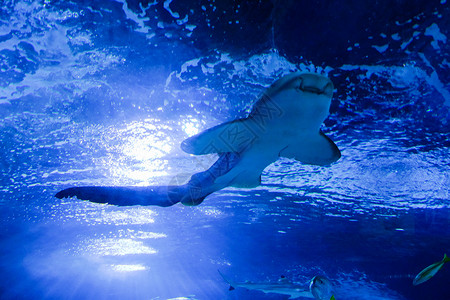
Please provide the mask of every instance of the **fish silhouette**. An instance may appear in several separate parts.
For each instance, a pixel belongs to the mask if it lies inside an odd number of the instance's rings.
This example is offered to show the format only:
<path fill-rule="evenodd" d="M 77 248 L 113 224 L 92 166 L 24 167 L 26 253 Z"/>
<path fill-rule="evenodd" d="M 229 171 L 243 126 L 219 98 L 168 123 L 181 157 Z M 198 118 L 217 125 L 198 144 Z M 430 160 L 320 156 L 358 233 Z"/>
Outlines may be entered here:
<path fill-rule="evenodd" d="M 304 73 L 296 72 L 285 76 L 277 80 L 263 92 L 247 117 L 218 125 L 183 141 L 180 148 L 189 154 L 200 155 L 217 153 L 220 157 L 208 170 L 193 175 L 186 184 L 169 186 L 127 187 L 89 186 L 68 188 L 59 192 L 55 196 L 59 198 L 72 197 L 99 203 L 105 203 L 122 206 L 137 205 L 145 205 L 170 206 L 180 202 L 185 205 L 198 205 L 210 194 L 227 187 L 252 188 L 261 184 L 261 172 L 280 157 L 292 158 L 305 164 L 320 165 L 328 165 L 338 160 L 341 155 L 338 146 L 319 129 L 329 114 L 329 109 L 334 88 L 330 78 L 314 73 Z"/>
<path fill-rule="evenodd" d="M 229 290 L 231 291 L 236 289 L 234 288 L 244 288 L 248 290 L 255 290 L 260 291 L 266 293 L 273 293 L 285 295 L 289 295 L 288 299 L 303 298 L 309 298 L 314 299 L 314 297 L 309 290 L 308 287 L 292 283 L 288 279 L 283 276 L 276 282 L 248 282 L 250 281 L 242 282 L 235 282 L 228 279 L 219 271 L 219 273 L 224 280 L 226 282 L 230 285 Z"/>

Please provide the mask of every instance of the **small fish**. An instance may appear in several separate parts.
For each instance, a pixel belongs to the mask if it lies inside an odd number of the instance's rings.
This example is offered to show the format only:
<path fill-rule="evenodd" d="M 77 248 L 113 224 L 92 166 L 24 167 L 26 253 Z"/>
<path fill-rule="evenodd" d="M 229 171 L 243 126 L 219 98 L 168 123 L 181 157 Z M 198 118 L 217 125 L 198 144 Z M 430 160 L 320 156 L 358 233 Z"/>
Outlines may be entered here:
<path fill-rule="evenodd" d="M 450 262 L 450 258 L 445 254 L 444 253 L 444 258 L 440 261 L 432 264 L 424 269 L 415 277 L 413 281 L 413 285 L 417 285 L 427 281 L 428 280 L 436 274 L 442 267 L 445 263 Z"/>
<path fill-rule="evenodd" d="M 330 300 L 335 298 L 332 294 L 332 290 L 333 288 L 331 282 L 326 278 L 322 276 L 316 276 L 311 279 L 309 289 L 310 287 L 310 291 L 316 300 Z"/>
<path fill-rule="evenodd" d="M 265 283 L 243 282 L 233 282 L 229 280 L 219 271 L 218 271 L 222 278 L 230 285 L 229 290 L 231 291 L 235 289 L 236 287 L 245 288 L 249 290 L 256 290 L 261 291 L 265 293 L 273 293 L 287 295 L 291 296 L 287 299 L 292 299 L 301 297 L 310 298 L 312 299 L 313 297 L 306 287 L 291 283 L 283 276 L 275 283 Z"/>

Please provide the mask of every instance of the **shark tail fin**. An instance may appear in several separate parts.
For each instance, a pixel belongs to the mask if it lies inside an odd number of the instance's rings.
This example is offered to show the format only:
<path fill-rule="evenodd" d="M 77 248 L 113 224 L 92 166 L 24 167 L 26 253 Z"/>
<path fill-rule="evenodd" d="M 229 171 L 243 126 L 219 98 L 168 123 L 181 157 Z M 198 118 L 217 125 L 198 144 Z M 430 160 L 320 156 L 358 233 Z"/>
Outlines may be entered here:
<path fill-rule="evenodd" d="M 182 204 L 186 206 L 196 206 L 202 203 L 206 196 L 202 197 L 188 197 L 187 199 L 180 201 L 181 203 Z"/>
<path fill-rule="evenodd" d="M 140 205 L 144 206 L 153 205 L 165 207 L 173 205 L 183 200 L 187 192 L 185 186 L 159 186 L 137 187 L 109 187 L 86 186 L 82 187 L 71 187 L 58 192 L 55 196 L 60 199 L 70 197 L 76 197 L 81 200 L 87 200 L 91 202 L 110 204 L 120 206 L 127 206 Z"/>
<path fill-rule="evenodd" d="M 229 290 L 230 291 L 234 290 L 236 288 L 234 288 L 232 283 L 219 271 L 221 270 L 218 270 L 219 274 L 220 274 L 224 281 L 230 285 Z"/>
<path fill-rule="evenodd" d="M 445 254 L 444 255 L 443 262 L 445 263 L 450 262 L 450 258 Z"/>

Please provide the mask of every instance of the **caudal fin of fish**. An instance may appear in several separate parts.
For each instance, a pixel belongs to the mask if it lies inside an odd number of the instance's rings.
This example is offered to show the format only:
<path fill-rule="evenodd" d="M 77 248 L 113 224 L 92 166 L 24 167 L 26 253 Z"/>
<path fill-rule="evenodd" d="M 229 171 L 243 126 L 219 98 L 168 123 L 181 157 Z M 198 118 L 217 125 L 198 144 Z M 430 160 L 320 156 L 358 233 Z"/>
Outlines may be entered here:
<path fill-rule="evenodd" d="M 230 285 L 229 290 L 230 291 L 234 290 L 235 288 L 233 286 L 234 284 L 227 279 L 220 271 L 219 269 L 218 271 L 219 273 L 224 280 L 224 281 Z"/>
<path fill-rule="evenodd" d="M 185 185 L 179 186 L 159 186 L 137 187 L 100 187 L 96 186 L 74 187 L 68 188 L 58 192 L 55 196 L 60 199 L 68 197 L 76 197 L 79 199 L 97 203 L 103 203 L 121 206 L 125 206 L 140 205 L 145 206 L 152 205 L 166 207 L 171 206 L 179 202 L 181 202 L 186 205 L 195 205 L 200 204 L 205 196 L 199 194 L 195 199 L 189 192 L 189 187 Z"/>

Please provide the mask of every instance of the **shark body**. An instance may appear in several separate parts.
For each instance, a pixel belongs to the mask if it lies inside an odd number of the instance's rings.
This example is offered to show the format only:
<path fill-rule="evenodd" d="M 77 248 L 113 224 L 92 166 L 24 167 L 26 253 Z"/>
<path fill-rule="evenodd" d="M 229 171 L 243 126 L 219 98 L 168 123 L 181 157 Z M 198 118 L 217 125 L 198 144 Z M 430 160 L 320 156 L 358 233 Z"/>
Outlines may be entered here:
<path fill-rule="evenodd" d="M 262 172 L 267 166 L 281 157 L 293 158 L 305 164 L 328 165 L 340 159 L 340 150 L 327 136 L 320 131 L 320 126 L 328 116 L 334 87 L 330 79 L 318 74 L 297 72 L 282 77 L 265 90 L 247 117 L 218 125 L 190 138 L 181 143 L 181 147 L 185 152 L 196 155 L 219 153 L 219 158 L 208 170 L 193 175 L 187 184 L 176 186 L 119 187 L 101 187 L 93 186 L 68 188 L 57 193 L 56 197 L 60 198 L 76 196 L 80 199 L 94 202 L 118 205 L 147 205 L 170 206 L 179 202 L 186 205 L 199 205 L 208 194 L 227 187 L 252 188 L 260 185 Z"/>
<path fill-rule="evenodd" d="M 314 297 L 311 293 L 308 288 L 300 285 L 289 282 L 285 277 L 281 277 L 276 283 L 264 283 L 242 282 L 234 282 L 227 279 L 219 270 L 219 273 L 224 280 L 226 282 L 230 285 L 229 290 L 231 291 L 237 288 L 244 288 L 250 290 L 255 290 L 260 291 L 266 293 L 273 293 L 291 296 L 287 299 L 293 299 L 302 297 L 305 298 L 310 298 L 314 299 Z"/>

